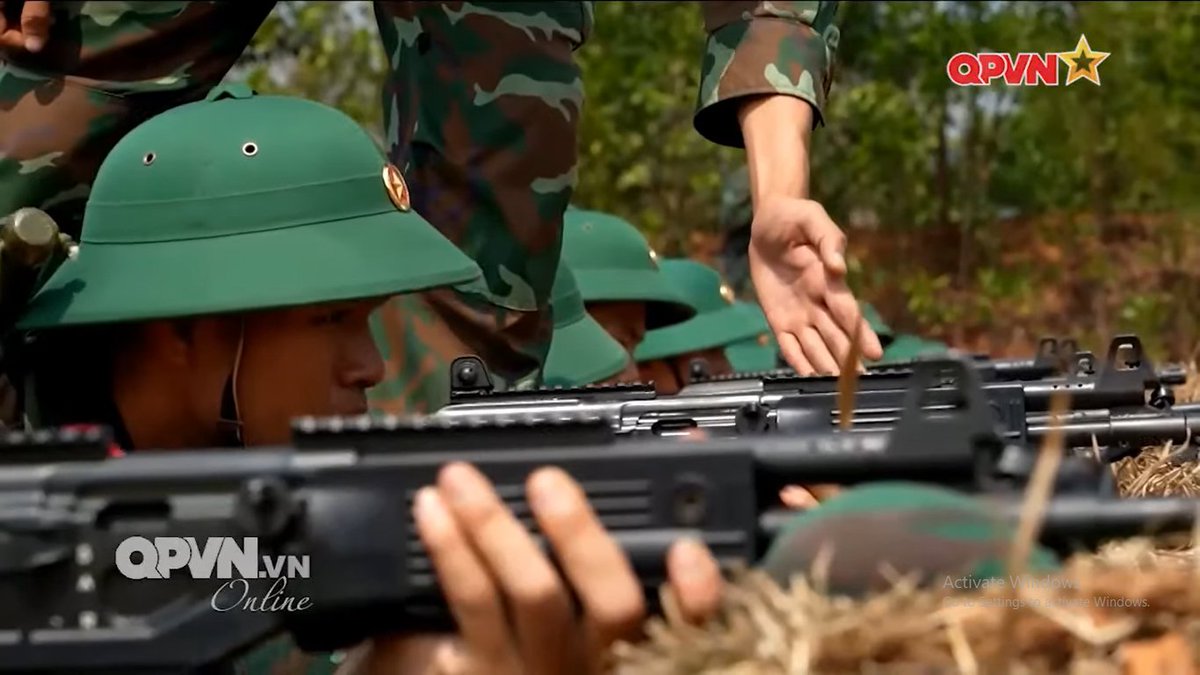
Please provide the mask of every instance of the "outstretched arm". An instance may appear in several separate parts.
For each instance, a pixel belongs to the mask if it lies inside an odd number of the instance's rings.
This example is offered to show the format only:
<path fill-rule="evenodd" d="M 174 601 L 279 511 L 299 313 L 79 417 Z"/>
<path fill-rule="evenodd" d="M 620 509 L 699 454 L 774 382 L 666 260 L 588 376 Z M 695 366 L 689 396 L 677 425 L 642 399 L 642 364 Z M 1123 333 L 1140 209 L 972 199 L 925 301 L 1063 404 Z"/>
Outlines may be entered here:
<path fill-rule="evenodd" d="M 746 149 L 754 211 L 749 254 L 750 270 L 758 298 L 786 359 L 800 374 L 839 373 L 857 332 L 861 355 L 875 360 L 883 355 L 879 339 L 867 325 L 845 282 L 845 237 L 819 204 L 808 199 L 809 167 L 808 145 L 812 129 L 823 121 L 821 112 L 830 87 L 838 30 L 834 24 L 835 2 L 703 2 L 702 6 L 709 34 L 695 123 L 696 130 L 714 143 Z"/>

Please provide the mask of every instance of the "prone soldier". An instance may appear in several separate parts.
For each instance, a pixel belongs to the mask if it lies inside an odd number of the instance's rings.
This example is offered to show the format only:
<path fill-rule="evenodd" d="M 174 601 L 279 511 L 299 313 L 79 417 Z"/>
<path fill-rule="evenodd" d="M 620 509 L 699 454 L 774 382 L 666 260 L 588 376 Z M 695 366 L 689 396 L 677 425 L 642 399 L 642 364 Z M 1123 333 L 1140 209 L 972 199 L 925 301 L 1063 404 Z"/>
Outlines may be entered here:
<path fill-rule="evenodd" d="M 33 300 L 18 326 L 34 334 L 33 352 L 50 348 L 48 368 L 59 367 L 52 341 L 70 331 L 91 330 L 111 337 L 95 342 L 91 406 L 33 406 L 39 422 L 86 421 L 114 425 L 128 450 L 286 443 L 289 418 L 299 413 L 350 414 L 366 410 L 364 391 L 382 376 L 383 366 L 370 335 L 367 316 L 387 296 L 471 279 L 480 273 L 466 257 L 407 207 L 403 181 L 353 120 L 323 105 L 296 99 L 256 96 L 243 87 L 228 87 L 148 121 L 119 142 L 100 169 L 76 254 L 64 262 Z M 483 476 L 466 464 L 450 464 L 416 498 L 414 518 L 461 632 L 455 641 L 421 636 L 379 639 L 355 652 L 343 667 L 350 672 L 382 672 L 596 673 L 606 645 L 636 635 L 642 619 L 641 590 L 624 555 L 595 519 L 578 486 L 558 470 L 539 470 L 527 482 L 533 516 L 563 568 L 564 581 Z M 685 617 L 708 616 L 719 603 L 721 582 L 715 563 L 702 546 L 685 540 L 675 544 L 667 559 L 674 591 Z M 67 366 L 58 383 L 69 388 L 85 375 Z M 582 619 L 572 619 L 568 583 L 582 605 Z M 788 547 L 780 546 L 771 557 L 771 570 L 777 574 Z M 562 331 L 597 329 L 565 320 Z M 54 393 L 52 377 L 34 392 Z M 905 530 L 891 527 L 891 537 L 905 537 Z M 562 298 L 572 296 L 564 274 Z M 407 257 L 395 265 L 396 250 Z"/>
<path fill-rule="evenodd" d="M 577 132 L 584 91 L 574 55 L 592 32 L 592 3 L 374 2 L 377 27 L 391 66 L 382 96 L 389 157 L 411 186 L 412 207 L 478 263 L 483 275 L 473 281 L 389 300 L 373 326 L 388 361 L 385 381 L 370 394 L 373 406 L 391 412 L 430 412 L 449 399 L 445 371 L 453 356 L 476 353 L 511 387 L 536 386 L 552 334 L 549 298 L 561 245 L 562 216 L 575 185 Z M 31 206 L 44 209 L 74 237 L 97 169 L 106 153 L 138 123 L 172 107 L 198 100 L 227 74 L 275 2 L 58 3 L 9 0 L 0 15 L 0 133 L 0 214 Z M 700 2 L 708 35 L 694 125 L 711 142 L 746 149 L 748 161 L 773 178 L 757 186 L 759 259 L 779 308 L 768 308 L 775 330 L 837 345 L 858 321 L 860 311 L 842 281 L 844 236 L 819 206 L 806 198 L 808 143 L 829 91 L 837 45 L 836 2 Z M 821 293 L 785 281 L 798 276 L 788 250 L 821 262 L 804 277 L 821 279 Z M 871 357 L 878 349 L 874 336 L 865 333 L 863 353 Z"/>
<path fill-rule="evenodd" d="M 574 387 L 611 382 L 620 379 L 632 366 L 632 357 L 618 341 L 614 338 L 587 312 L 572 270 L 566 260 L 561 260 L 552 293 L 552 306 L 555 322 L 555 329 L 544 369 L 546 385 L 553 387 Z"/>
<path fill-rule="evenodd" d="M 613 215 L 595 211 L 572 208 L 565 214 L 562 256 L 575 273 L 587 310 L 630 354 L 630 366 L 621 378 L 627 381 L 638 381 L 639 374 L 632 356 L 648 331 L 678 324 L 694 317 L 697 311 L 684 300 L 660 269 L 658 255 L 634 225 Z"/>
<path fill-rule="evenodd" d="M 410 208 L 403 179 L 354 120 L 322 104 L 286 97 L 256 96 L 244 86 L 230 86 L 150 119 L 124 137 L 104 160 L 89 201 L 77 254 L 64 262 L 33 299 L 17 326 L 33 337 L 35 424 L 85 422 L 112 425 L 126 450 L 276 445 L 290 441 L 290 419 L 303 414 L 350 415 L 367 412 L 365 392 L 386 374 L 367 322 L 371 312 L 390 296 L 471 281 L 480 275 L 476 265 Z M 534 517 L 562 566 L 562 577 L 477 469 L 452 462 L 415 499 L 414 519 L 461 632 L 456 642 L 412 637 L 384 639 L 363 647 L 365 672 L 427 672 L 451 662 L 472 672 L 591 672 L 606 644 L 637 632 L 645 602 L 629 562 L 596 518 L 578 485 L 558 469 L 536 471 L 527 482 Z M 697 618 L 714 609 L 721 585 L 716 565 L 704 545 L 682 540 L 670 551 L 668 565 L 686 611 Z M 63 362 L 54 344 L 62 340 L 90 346 L 88 371 Z M 572 618 L 568 584 L 584 608 L 580 619 Z"/>
<path fill-rule="evenodd" d="M 713 268 L 690 259 L 667 259 L 662 262 L 662 271 L 677 291 L 697 312 L 693 318 L 676 325 L 649 331 L 634 353 L 644 381 L 654 381 L 658 393 L 672 394 L 688 384 L 694 377 L 727 375 L 734 371 L 724 352 L 729 345 L 757 337 L 768 329 L 762 312 L 747 303 L 737 302 L 730 288 Z M 693 372 L 694 366 L 703 368 L 703 372 Z"/>

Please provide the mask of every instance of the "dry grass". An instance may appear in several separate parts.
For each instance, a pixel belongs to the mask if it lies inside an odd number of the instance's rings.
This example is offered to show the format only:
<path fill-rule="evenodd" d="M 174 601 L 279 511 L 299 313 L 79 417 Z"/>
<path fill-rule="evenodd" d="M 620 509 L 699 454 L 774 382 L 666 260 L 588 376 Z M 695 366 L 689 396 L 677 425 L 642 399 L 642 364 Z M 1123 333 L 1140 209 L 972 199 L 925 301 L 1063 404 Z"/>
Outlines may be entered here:
<path fill-rule="evenodd" d="M 824 593 L 820 568 L 796 576 L 786 591 L 760 572 L 742 570 L 729 586 L 720 615 L 701 628 L 682 621 L 669 592 L 664 591 L 665 617 L 646 624 L 647 639 L 639 644 L 620 643 L 614 650 L 614 673 L 621 675 L 816 675 L 852 673 L 941 674 L 1193 675 L 1200 670 L 1200 548 L 1193 546 L 1167 548 L 1142 539 L 1110 544 L 1095 554 L 1073 558 L 1053 577 L 1018 576 L 1025 581 L 965 592 L 939 588 L 918 588 L 905 579 L 897 579 L 890 591 L 865 598 L 837 597 Z M 1172 462 L 1182 447 L 1166 444 L 1113 466 L 1122 496 L 1200 495 L 1200 464 Z M 1180 403 L 1200 399 L 1200 382 L 1193 367 L 1188 384 L 1176 390 Z M 1039 512 L 1046 496 L 1031 488 L 1026 507 L 1029 513 Z M 1046 448 L 1043 459 L 1055 450 Z"/>
<path fill-rule="evenodd" d="M 720 617 L 703 627 L 689 626 L 672 615 L 648 624 L 649 640 L 639 645 L 619 644 L 615 673 L 655 675 L 707 674 L 762 675 L 881 673 L 1123 673 L 1137 653 L 1131 644 L 1181 635 L 1188 648 L 1172 654 L 1171 662 L 1193 663 L 1200 633 L 1200 576 L 1187 559 L 1153 557 L 1136 560 L 1107 561 L 1094 558 L 1075 559 L 1058 575 L 1041 587 L 1032 580 L 1014 590 L 1008 585 L 968 593 L 916 588 L 900 580 L 890 591 L 864 600 L 827 596 L 807 577 L 797 577 L 787 592 L 758 572 L 745 573 L 731 586 Z M 1011 638 L 1004 639 L 1003 623 L 1012 622 Z M 1100 597 L 1119 606 L 1100 607 Z M 1164 675 L 1172 671 L 1157 668 L 1148 672 Z"/>

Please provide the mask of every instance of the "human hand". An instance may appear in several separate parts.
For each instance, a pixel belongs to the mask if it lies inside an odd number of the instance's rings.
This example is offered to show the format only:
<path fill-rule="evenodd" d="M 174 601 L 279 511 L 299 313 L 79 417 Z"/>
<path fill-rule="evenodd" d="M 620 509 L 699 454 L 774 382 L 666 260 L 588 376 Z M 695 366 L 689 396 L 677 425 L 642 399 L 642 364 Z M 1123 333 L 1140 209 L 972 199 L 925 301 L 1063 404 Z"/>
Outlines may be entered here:
<path fill-rule="evenodd" d="M 22 6 L 19 23 L 11 24 L 4 13 L 6 1 L 0 0 L 0 51 L 16 52 L 21 51 L 36 53 L 42 50 L 49 36 L 52 19 L 49 0 L 26 0 Z"/>
<path fill-rule="evenodd" d="M 564 580 L 496 493 L 489 481 L 471 465 L 454 463 L 442 468 L 435 487 L 421 489 L 413 510 L 418 532 L 435 568 L 439 582 L 461 633 L 455 638 L 435 641 L 426 636 L 376 639 L 355 671 L 368 674 L 530 675 L 601 672 L 606 649 L 615 641 L 637 638 L 645 615 L 643 591 L 624 552 L 603 528 L 578 484 L 557 468 L 542 469 L 531 475 L 526 486 L 531 512 L 562 567 Z M 699 622 L 717 610 L 722 581 L 715 561 L 705 547 L 694 542 L 677 542 L 668 553 L 667 568 L 672 590 L 685 616 Z M 574 589 L 582 609 L 580 618 L 573 614 L 567 584 Z"/>
<path fill-rule="evenodd" d="M 773 195 L 762 200 L 755 209 L 748 257 L 756 294 L 785 359 L 801 375 L 825 374 L 836 375 L 849 350 L 856 323 L 860 325 L 860 354 L 869 359 L 880 359 L 884 353 L 878 337 L 866 322 L 856 300 L 846 284 L 845 235 L 833 222 L 820 204 L 812 200 Z"/>
<path fill-rule="evenodd" d="M 825 501 L 837 495 L 840 491 L 840 487 L 835 485 L 817 485 L 807 486 L 789 485 L 781 490 L 779 494 L 780 500 L 787 508 L 795 510 L 807 510 L 819 506 L 821 502 Z"/>

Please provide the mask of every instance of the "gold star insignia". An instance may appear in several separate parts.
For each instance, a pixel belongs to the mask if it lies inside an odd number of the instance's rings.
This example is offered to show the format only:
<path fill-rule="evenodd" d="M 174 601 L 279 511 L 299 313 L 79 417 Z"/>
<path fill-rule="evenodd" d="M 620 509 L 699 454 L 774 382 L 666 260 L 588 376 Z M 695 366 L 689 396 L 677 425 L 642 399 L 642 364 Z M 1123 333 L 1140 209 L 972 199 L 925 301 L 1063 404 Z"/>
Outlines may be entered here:
<path fill-rule="evenodd" d="M 387 164 L 383 169 L 382 174 L 382 178 L 388 197 L 392 202 L 400 211 L 405 212 L 409 211 L 411 207 L 410 202 L 409 191 L 400 171 L 393 164 Z"/>
<path fill-rule="evenodd" d="M 1070 67 L 1065 85 L 1069 85 L 1081 78 L 1086 78 L 1098 86 L 1101 84 L 1097 68 L 1110 54 L 1105 52 L 1095 52 L 1091 50 L 1085 35 L 1082 34 L 1073 52 L 1057 53 L 1058 57 Z"/>

